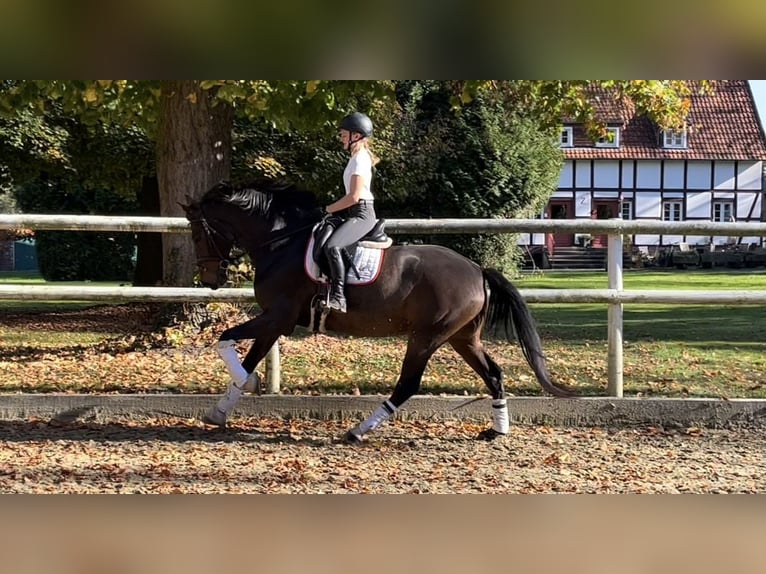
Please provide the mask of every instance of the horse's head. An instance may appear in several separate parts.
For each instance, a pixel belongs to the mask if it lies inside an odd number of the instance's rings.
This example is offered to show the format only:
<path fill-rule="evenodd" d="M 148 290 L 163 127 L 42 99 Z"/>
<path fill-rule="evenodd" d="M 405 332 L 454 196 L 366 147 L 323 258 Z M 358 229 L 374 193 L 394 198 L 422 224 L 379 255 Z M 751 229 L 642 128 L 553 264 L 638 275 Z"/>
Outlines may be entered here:
<path fill-rule="evenodd" d="M 192 201 L 187 195 L 188 205 L 181 205 L 190 224 L 196 256 L 196 260 L 202 285 L 209 288 L 216 289 L 227 283 L 227 270 L 229 266 L 229 254 L 234 244 L 234 237 L 229 231 L 218 225 L 214 219 L 207 217 L 201 203 Z"/>
<path fill-rule="evenodd" d="M 215 289 L 225 284 L 227 280 L 226 274 L 229 264 L 229 254 L 234 244 L 250 253 L 275 245 L 275 239 L 284 239 L 300 231 L 309 229 L 320 216 L 313 193 L 297 189 L 291 184 L 264 180 L 241 186 L 234 186 L 226 182 L 220 182 L 203 195 L 201 201 L 193 201 L 187 196 L 188 205 L 182 205 L 189 220 L 202 284 Z"/>

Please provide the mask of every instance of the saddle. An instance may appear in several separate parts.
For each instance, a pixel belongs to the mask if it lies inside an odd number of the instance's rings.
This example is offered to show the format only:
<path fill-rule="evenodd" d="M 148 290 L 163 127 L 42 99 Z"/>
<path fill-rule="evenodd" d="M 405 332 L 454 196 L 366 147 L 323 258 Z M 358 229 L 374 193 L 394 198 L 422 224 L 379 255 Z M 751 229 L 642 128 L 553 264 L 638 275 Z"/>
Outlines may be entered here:
<path fill-rule="evenodd" d="M 342 249 L 342 255 L 346 264 L 346 285 L 369 285 L 376 280 L 380 272 L 385 251 L 394 242 L 384 232 L 385 220 L 379 219 L 372 230 L 357 242 Z M 325 332 L 324 324 L 328 313 L 327 306 L 320 303 L 327 300 L 329 293 L 329 272 L 323 248 L 339 222 L 330 218 L 318 224 L 308 242 L 304 260 L 305 271 L 309 278 L 318 284 L 318 290 L 311 303 L 311 311 L 310 330 L 317 332 Z"/>
<path fill-rule="evenodd" d="M 353 251 L 358 247 L 373 249 L 386 249 L 392 245 L 393 241 L 384 231 L 385 223 L 385 219 L 378 219 L 374 227 L 363 237 L 355 244 L 346 248 L 353 261 Z M 337 222 L 330 218 L 318 225 L 313 234 L 314 242 L 312 255 L 315 262 L 324 270 L 323 262 L 324 256 L 323 250 L 327 241 L 335 229 Z M 346 261 L 347 265 L 350 261 Z"/>
<path fill-rule="evenodd" d="M 384 232 L 385 220 L 381 219 L 377 221 L 372 230 L 357 242 L 343 249 L 342 253 L 347 269 L 346 283 L 350 285 L 365 285 L 374 282 L 378 275 L 385 250 L 393 244 L 392 239 Z M 320 283 L 325 283 L 329 273 L 323 248 L 338 223 L 331 218 L 326 221 L 319 223 L 310 238 L 305 257 L 305 269 L 308 276 L 314 281 Z"/>

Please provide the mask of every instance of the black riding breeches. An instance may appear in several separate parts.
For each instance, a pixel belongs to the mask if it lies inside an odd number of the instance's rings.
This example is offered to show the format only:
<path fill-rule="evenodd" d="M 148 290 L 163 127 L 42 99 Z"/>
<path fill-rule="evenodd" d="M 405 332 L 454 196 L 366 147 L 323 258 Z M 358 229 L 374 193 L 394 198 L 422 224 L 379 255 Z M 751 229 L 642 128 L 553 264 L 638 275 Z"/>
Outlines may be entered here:
<path fill-rule="evenodd" d="M 325 245 L 325 250 L 336 249 L 341 249 L 350 245 L 358 241 L 373 229 L 376 223 L 376 216 L 372 201 L 362 200 L 354 206 L 336 213 L 343 220 L 333 233 Z"/>

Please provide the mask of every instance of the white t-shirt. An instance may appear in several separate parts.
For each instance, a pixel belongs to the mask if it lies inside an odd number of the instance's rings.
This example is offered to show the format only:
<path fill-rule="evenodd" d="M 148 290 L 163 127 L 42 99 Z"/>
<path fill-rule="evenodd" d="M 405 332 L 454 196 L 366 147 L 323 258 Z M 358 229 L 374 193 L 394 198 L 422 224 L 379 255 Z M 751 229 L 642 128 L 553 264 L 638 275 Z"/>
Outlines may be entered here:
<path fill-rule="evenodd" d="M 350 194 L 351 188 L 351 179 L 353 175 L 357 175 L 361 177 L 364 183 L 360 198 L 366 200 L 374 200 L 371 190 L 372 170 L 372 158 L 366 148 L 362 148 L 351 157 L 343 173 L 343 179 L 346 195 Z"/>

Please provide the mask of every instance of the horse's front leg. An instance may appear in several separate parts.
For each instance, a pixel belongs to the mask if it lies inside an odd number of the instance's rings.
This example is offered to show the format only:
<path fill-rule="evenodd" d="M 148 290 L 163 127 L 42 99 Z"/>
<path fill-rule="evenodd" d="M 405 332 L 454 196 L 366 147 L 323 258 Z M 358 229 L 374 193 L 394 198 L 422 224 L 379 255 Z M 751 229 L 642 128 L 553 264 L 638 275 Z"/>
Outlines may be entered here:
<path fill-rule="evenodd" d="M 281 320 L 274 320 L 278 314 L 272 313 L 266 313 L 241 325 L 224 331 L 219 339 L 218 346 L 218 352 L 226 367 L 231 379 L 226 392 L 207 412 L 203 417 L 203 422 L 218 426 L 225 426 L 228 416 L 232 411 L 244 392 L 249 376 L 254 373 L 257 365 L 266 355 L 281 334 L 288 332 L 285 315 L 281 315 Z M 253 339 L 253 343 L 243 362 L 240 361 L 235 345 L 237 340 Z M 258 385 L 259 381 L 254 382 Z"/>

